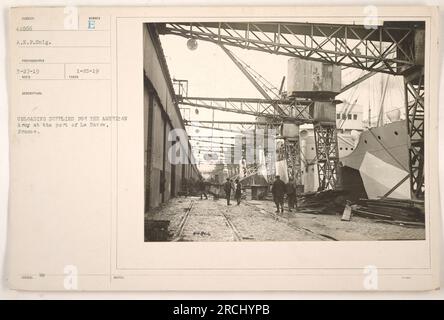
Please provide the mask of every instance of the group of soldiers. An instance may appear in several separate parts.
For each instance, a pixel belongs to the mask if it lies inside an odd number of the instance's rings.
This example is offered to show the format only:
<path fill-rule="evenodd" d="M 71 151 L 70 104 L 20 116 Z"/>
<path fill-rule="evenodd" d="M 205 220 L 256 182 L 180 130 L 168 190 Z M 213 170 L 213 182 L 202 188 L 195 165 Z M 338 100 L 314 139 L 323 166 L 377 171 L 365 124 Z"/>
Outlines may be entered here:
<path fill-rule="evenodd" d="M 228 177 L 225 182 L 223 187 L 225 194 L 227 202 L 227 205 L 231 205 L 230 202 L 231 196 L 231 192 L 233 189 L 235 193 L 234 195 L 238 206 L 239 205 L 240 205 L 242 193 L 242 186 L 239 179 L 235 179 L 235 184 L 233 185 L 231 180 Z"/>
<path fill-rule="evenodd" d="M 192 179 L 194 178 L 186 179 L 186 178 L 182 180 L 182 190 L 185 196 L 192 194 L 197 192 L 200 196 L 202 200 L 204 195 L 206 200 L 207 198 L 208 200 L 208 194 L 207 196 L 209 183 L 204 180 L 203 177 L 199 177 L 199 179 Z"/>
<path fill-rule="evenodd" d="M 289 179 L 288 183 L 286 183 L 281 180 L 279 175 L 277 175 L 271 187 L 271 191 L 273 196 L 273 200 L 275 203 L 277 209 L 276 212 L 279 213 L 279 212 L 284 213 L 284 205 L 285 195 L 287 195 L 289 213 L 297 206 L 297 197 L 296 188 L 294 182 L 292 178 Z M 234 190 L 235 192 L 235 198 L 237 202 L 237 205 L 239 205 L 241 201 L 242 186 L 238 178 L 237 180 L 236 178 L 234 188 L 231 180 L 227 178 L 224 184 L 224 190 L 226 197 L 227 205 L 230 205 L 231 191 Z"/>
<path fill-rule="evenodd" d="M 276 175 L 274 183 L 273 181 L 271 192 L 272 190 L 273 199 L 275 203 L 276 207 L 276 213 L 284 213 L 284 199 L 286 194 L 287 196 L 289 211 L 290 213 L 297 205 L 297 199 L 296 188 L 292 178 L 290 178 L 288 183 L 286 183 L 281 180 L 279 175 Z"/>
<path fill-rule="evenodd" d="M 273 200 L 276 206 L 276 213 L 284 212 L 285 195 L 287 195 L 288 207 L 290 213 L 297 205 L 297 197 L 295 184 L 292 178 L 289 179 L 288 184 L 281 180 L 279 175 L 277 175 L 271 187 L 271 191 L 273 196 Z M 227 178 L 223 186 L 227 203 L 227 205 L 231 205 L 230 200 L 233 191 L 237 205 L 240 205 L 242 194 L 242 185 L 239 179 L 235 179 L 234 184 L 231 179 Z M 208 199 L 208 184 L 201 176 L 198 180 L 184 180 L 183 188 L 185 192 L 185 195 L 189 194 L 192 189 L 196 190 L 200 196 L 201 199 Z"/>

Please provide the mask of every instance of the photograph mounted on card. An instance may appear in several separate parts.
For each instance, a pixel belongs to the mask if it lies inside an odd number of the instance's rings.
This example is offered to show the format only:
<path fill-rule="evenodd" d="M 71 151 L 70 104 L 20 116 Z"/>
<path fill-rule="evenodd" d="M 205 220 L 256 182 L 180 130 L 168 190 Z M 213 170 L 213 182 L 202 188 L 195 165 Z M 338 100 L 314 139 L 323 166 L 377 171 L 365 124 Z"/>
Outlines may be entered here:
<path fill-rule="evenodd" d="M 247 11 L 240 7 L 21 7 L 10 9 L 10 116 L 11 168 L 8 243 L 8 280 L 12 288 L 32 290 L 428 290 L 439 287 L 440 215 L 438 185 L 438 67 L 438 10 L 431 7 L 249 7 Z"/>

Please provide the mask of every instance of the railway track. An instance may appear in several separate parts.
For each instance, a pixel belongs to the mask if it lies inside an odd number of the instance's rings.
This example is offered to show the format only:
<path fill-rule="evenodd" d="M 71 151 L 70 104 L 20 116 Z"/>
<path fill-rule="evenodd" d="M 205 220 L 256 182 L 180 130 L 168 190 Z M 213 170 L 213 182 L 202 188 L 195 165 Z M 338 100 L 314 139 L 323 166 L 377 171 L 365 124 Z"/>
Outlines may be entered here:
<path fill-rule="evenodd" d="M 182 218 L 181 223 L 180 221 L 179 227 L 174 236 L 172 241 L 178 241 L 182 239 L 183 235 L 184 228 L 187 221 L 189 217 L 195 201 L 193 200 L 191 200 L 190 205 L 187 209 L 186 212 Z"/>
<path fill-rule="evenodd" d="M 182 218 L 178 228 L 171 241 L 182 241 L 184 238 L 184 230 L 186 229 L 188 221 L 189 221 L 192 214 L 192 210 L 195 204 L 195 200 L 191 200 L 190 204 Z M 238 229 L 228 215 L 222 211 L 220 211 L 220 215 L 224 218 L 225 225 L 229 228 L 233 236 L 233 241 L 242 241 L 243 238 Z M 196 232 L 198 233 L 193 233 L 193 235 L 198 235 L 202 233 Z"/>
<path fill-rule="evenodd" d="M 221 234 L 225 233 L 227 237 L 232 237 L 233 241 L 239 242 L 249 238 L 244 238 L 236 225 L 224 209 L 218 211 L 213 215 L 210 214 L 208 217 L 221 217 L 219 227 L 215 229 L 210 228 L 203 231 L 198 230 L 196 231 L 191 228 L 196 228 L 195 219 L 199 217 L 199 212 L 197 216 L 193 215 L 193 210 L 197 200 L 191 200 L 190 204 L 187 208 L 171 241 L 201 241 L 201 236 L 208 237 L 207 241 L 212 239 L 218 241 L 217 239 Z M 290 223 L 289 219 L 278 215 L 274 213 L 259 207 L 255 204 L 251 204 L 245 201 L 244 204 L 255 210 L 270 215 L 276 221 L 284 222 L 289 227 L 299 232 L 301 232 L 321 241 L 331 241 L 336 239 L 328 235 L 321 234 L 304 227 L 300 227 Z M 221 228 L 223 224 L 227 229 Z M 225 242 L 230 240 L 221 240 Z M 202 216 L 200 212 L 200 220 Z"/>
<path fill-rule="evenodd" d="M 249 202 L 244 202 L 246 205 L 254 208 L 257 210 L 265 212 L 272 216 L 277 221 L 283 221 L 287 223 L 287 225 L 296 230 L 309 234 L 318 238 L 323 241 L 327 240 L 332 241 L 337 241 L 337 239 L 327 235 L 317 233 L 307 228 L 299 227 L 295 226 L 290 223 L 290 220 L 284 217 L 280 216 L 273 212 L 268 211 L 262 208 L 260 208 L 253 204 L 247 203 Z"/>
<path fill-rule="evenodd" d="M 243 239 L 243 238 L 238 230 L 230 218 L 223 212 L 222 211 L 222 215 L 223 215 L 225 219 L 227 224 L 231 230 L 233 234 L 235 242 L 236 241 L 242 241 Z"/>

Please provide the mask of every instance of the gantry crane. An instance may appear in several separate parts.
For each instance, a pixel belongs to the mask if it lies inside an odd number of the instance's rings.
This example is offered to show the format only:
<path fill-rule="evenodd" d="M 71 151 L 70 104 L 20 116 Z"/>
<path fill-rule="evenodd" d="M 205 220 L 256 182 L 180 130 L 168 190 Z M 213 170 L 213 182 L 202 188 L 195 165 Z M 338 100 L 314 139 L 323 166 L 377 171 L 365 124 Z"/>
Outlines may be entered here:
<path fill-rule="evenodd" d="M 410 184 L 413 197 L 420 198 L 424 197 L 424 68 L 425 22 L 397 22 L 386 22 L 379 26 L 350 25 L 342 24 L 259 22 L 215 22 L 193 23 L 167 23 L 157 24 L 156 28 L 160 34 L 167 34 L 216 43 L 224 49 L 229 46 L 316 61 L 365 70 L 366 74 L 343 89 L 346 90 L 376 73 L 381 72 L 393 75 L 400 75 L 404 76 L 406 118 L 407 128 L 410 139 L 409 157 L 410 171 Z M 325 161 L 331 156 L 337 157 L 336 127 L 315 126 L 318 138 L 316 142 L 318 160 Z M 334 185 L 336 179 L 337 161 L 333 162 L 321 169 L 323 186 Z M 279 108 L 279 104 L 268 103 L 282 116 L 289 115 Z"/>

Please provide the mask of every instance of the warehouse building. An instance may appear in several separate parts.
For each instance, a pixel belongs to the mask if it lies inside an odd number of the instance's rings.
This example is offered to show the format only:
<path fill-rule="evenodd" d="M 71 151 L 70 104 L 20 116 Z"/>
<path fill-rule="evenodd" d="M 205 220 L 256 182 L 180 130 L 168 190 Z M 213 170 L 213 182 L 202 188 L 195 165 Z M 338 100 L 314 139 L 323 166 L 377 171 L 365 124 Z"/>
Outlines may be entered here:
<path fill-rule="evenodd" d="M 176 138 L 172 139 L 171 130 L 176 129 L 186 131 L 175 97 L 173 86 L 160 42 L 155 29 L 152 25 L 145 24 L 143 33 L 144 41 L 144 124 L 145 202 L 145 212 L 157 207 L 175 196 L 180 192 L 184 179 L 198 179 L 199 172 L 192 158 L 191 147 L 187 136 L 181 136 L 182 140 Z M 176 142 L 181 144 L 180 150 L 187 159 L 186 163 L 172 164 L 168 157 L 168 153 Z"/>

